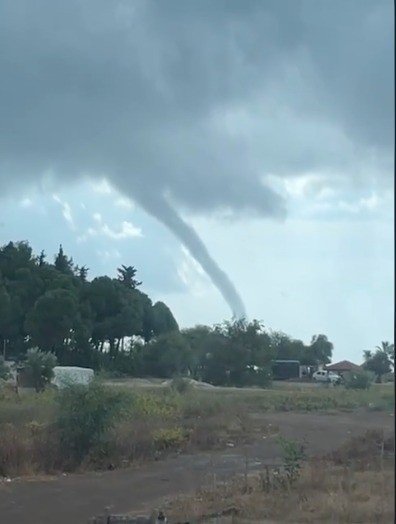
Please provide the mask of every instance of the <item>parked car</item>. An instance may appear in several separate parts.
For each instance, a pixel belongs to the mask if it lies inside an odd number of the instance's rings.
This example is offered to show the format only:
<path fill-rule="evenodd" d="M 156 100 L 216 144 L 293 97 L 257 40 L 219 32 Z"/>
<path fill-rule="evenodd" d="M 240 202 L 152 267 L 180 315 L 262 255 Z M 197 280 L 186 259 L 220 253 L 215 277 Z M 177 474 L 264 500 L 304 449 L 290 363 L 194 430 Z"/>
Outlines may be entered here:
<path fill-rule="evenodd" d="M 335 373 L 328 371 L 320 370 L 313 373 L 312 378 L 315 382 L 320 382 L 336 384 L 340 384 L 341 382 L 341 377 Z"/>

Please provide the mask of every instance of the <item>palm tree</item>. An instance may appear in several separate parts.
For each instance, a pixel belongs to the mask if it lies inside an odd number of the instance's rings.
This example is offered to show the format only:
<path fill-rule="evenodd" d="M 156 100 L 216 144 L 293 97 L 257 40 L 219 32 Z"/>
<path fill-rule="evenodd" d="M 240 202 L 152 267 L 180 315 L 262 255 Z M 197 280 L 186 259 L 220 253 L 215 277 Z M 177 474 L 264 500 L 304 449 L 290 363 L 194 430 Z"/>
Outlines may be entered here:
<path fill-rule="evenodd" d="M 394 350 L 394 346 L 393 342 L 392 344 L 387 341 L 382 341 L 380 346 L 376 346 L 377 351 L 386 354 L 391 362 L 394 369 L 394 360 L 395 354 Z"/>
<path fill-rule="evenodd" d="M 376 346 L 376 348 L 377 350 L 385 353 L 389 356 L 393 355 L 394 353 L 394 344 L 392 344 L 387 341 L 382 341 L 381 344 L 381 346 Z"/>

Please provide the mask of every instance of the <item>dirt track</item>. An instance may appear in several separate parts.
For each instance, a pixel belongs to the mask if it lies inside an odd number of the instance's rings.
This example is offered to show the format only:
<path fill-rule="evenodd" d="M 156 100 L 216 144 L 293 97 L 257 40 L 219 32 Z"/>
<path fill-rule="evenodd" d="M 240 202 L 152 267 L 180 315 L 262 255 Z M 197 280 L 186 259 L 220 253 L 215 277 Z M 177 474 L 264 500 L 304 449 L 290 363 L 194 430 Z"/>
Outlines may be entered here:
<path fill-rule="evenodd" d="M 279 462 L 279 452 L 274 438 L 266 438 L 244 447 L 234 447 L 222 452 L 202 453 L 191 455 L 182 455 L 136 468 L 131 468 L 115 471 L 67 475 L 43 480 L 16 480 L 0 484 L 0 521 L 5 524 L 86 524 L 88 519 L 96 514 L 100 514 L 105 506 L 112 506 L 115 512 L 142 512 L 157 506 L 161 498 L 192 490 L 205 483 L 214 475 L 218 478 L 224 478 L 245 470 L 246 458 L 248 456 L 250 470 L 259 468 L 264 464 L 274 464 Z M 349 437 L 362 434 L 368 429 L 383 429 L 390 433 L 394 427 L 393 416 L 385 412 L 354 412 L 356 413 L 320 414 L 278 413 L 262 415 L 267 422 L 279 427 L 280 433 L 287 437 L 306 441 L 307 451 L 312 454 L 319 454 L 327 452 L 338 446 Z"/>

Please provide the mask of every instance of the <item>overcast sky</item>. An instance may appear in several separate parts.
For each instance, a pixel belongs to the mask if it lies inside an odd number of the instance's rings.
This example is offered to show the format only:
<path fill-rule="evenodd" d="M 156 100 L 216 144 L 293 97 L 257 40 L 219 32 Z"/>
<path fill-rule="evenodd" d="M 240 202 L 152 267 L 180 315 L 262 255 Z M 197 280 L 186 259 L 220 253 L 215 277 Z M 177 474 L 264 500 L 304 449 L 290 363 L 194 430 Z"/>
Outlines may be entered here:
<path fill-rule="evenodd" d="M 51 258 L 61 242 L 77 263 L 89 265 L 91 277 L 105 273 L 113 275 L 118 264 L 136 265 L 146 293 L 169 304 L 181 326 L 218 322 L 245 307 L 248 317 L 261 319 L 268 328 L 279 329 L 308 343 L 313 334 L 324 333 L 335 343 L 334 360 L 345 358 L 361 362 L 362 351 L 393 337 L 393 239 L 394 47 L 393 3 L 389 0 L 137 0 L 0 0 L 0 243 L 27 238 L 35 250 L 45 249 Z"/>

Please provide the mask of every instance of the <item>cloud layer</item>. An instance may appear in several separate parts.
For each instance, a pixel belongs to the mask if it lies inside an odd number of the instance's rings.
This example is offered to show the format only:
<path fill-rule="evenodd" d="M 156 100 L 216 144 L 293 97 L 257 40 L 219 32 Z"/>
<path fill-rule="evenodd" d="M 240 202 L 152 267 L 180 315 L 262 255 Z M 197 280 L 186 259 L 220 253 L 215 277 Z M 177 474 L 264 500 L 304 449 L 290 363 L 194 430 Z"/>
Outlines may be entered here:
<path fill-rule="evenodd" d="M 65 184 L 85 176 L 104 177 L 175 232 L 225 293 L 239 300 L 231 284 L 222 278 L 200 241 L 176 213 L 171 205 L 197 213 L 227 212 L 232 215 L 251 214 L 283 218 L 287 203 L 269 182 L 269 176 L 287 179 L 315 172 L 327 189 L 342 180 L 352 185 L 388 184 L 391 179 L 393 132 L 393 4 L 387 0 L 246 0 L 191 1 L 115 0 L 36 0 L 0 0 L 0 104 L 0 192 L 44 180 Z M 127 229 L 115 234 L 129 234 Z"/>
<path fill-rule="evenodd" d="M 133 196 L 151 185 L 154 192 L 165 192 L 188 208 L 206 212 L 223 207 L 238 210 L 253 209 L 263 214 L 282 213 L 282 202 L 259 178 L 269 172 L 291 175 L 314 169 L 339 169 L 368 156 L 382 162 L 390 157 L 393 140 L 393 21 L 391 1 L 266 0 L 186 2 L 182 0 L 159 1 L 87 0 L 54 1 L 0 0 L 1 87 L 0 152 L 2 186 L 10 182 L 9 173 L 36 179 L 46 173 L 73 178 L 84 174 L 105 175 Z"/>

